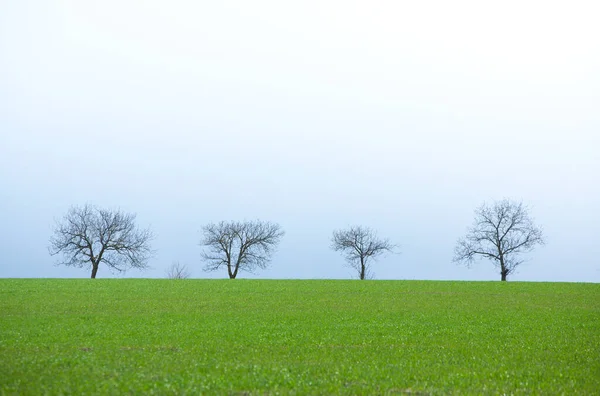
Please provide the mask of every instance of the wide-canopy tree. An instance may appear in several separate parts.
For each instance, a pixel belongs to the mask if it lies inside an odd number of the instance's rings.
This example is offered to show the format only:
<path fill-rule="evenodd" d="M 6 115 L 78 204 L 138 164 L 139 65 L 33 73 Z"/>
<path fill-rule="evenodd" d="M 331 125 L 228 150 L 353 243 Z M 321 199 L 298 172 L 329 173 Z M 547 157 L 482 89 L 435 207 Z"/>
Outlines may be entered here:
<path fill-rule="evenodd" d="M 199 245 L 207 247 L 202 253 L 202 257 L 206 264 L 205 271 L 214 271 L 226 267 L 229 279 L 235 279 L 240 270 L 253 273 L 256 269 L 266 269 L 270 259 L 282 237 L 284 236 L 284 232 L 278 224 L 274 223 L 256 220 L 257 221 L 236 221 L 212 223 L 203 227 L 203 238 Z"/>
<path fill-rule="evenodd" d="M 124 271 L 130 268 L 146 269 L 147 261 L 153 254 L 150 243 L 153 238 L 152 232 L 148 229 L 140 229 L 136 227 L 135 222 L 136 215 L 117 210 L 102 209 L 90 204 L 86 204 L 82 206 L 73 206 L 61 220 L 57 221 L 53 235 L 50 239 L 49 251 L 51 255 L 62 255 L 62 259 L 57 264 L 85 268 L 91 268 L 91 278 L 95 278 L 101 263 L 116 271 Z"/>

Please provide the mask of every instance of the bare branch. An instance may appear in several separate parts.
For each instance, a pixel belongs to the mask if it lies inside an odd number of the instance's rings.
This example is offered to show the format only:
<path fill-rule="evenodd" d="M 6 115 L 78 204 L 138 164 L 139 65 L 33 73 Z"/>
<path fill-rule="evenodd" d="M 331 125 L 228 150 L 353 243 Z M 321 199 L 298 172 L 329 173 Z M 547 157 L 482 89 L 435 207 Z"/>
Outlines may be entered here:
<path fill-rule="evenodd" d="M 167 277 L 170 279 L 185 279 L 190 278 L 191 274 L 186 265 L 183 265 L 178 262 L 180 261 L 174 261 L 167 271 Z"/>

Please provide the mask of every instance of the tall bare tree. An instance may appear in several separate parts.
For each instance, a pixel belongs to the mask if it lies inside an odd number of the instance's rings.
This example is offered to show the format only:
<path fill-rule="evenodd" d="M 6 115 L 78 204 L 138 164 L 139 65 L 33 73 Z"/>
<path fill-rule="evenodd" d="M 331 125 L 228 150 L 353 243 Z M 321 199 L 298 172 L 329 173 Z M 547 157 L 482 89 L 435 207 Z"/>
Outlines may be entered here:
<path fill-rule="evenodd" d="M 475 211 L 475 219 L 473 225 L 468 231 L 466 237 L 459 239 L 456 247 L 453 262 L 462 263 L 470 266 L 476 258 L 487 258 L 500 270 L 501 280 L 506 281 L 508 275 L 513 273 L 520 264 L 524 261 L 518 257 L 519 254 L 532 251 L 537 244 L 544 244 L 542 230 L 534 224 L 533 219 L 529 216 L 528 209 L 523 203 L 505 199 L 489 205 L 484 204 Z"/>
<path fill-rule="evenodd" d="M 344 255 L 349 266 L 357 271 L 360 279 L 363 280 L 369 278 L 371 274 L 370 266 L 372 261 L 382 254 L 389 252 L 393 252 L 396 246 L 387 239 L 379 239 L 376 232 L 367 227 L 359 226 L 353 226 L 345 230 L 337 230 L 333 232 L 331 248 L 336 251 L 340 251 Z"/>
<path fill-rule="evenodd" d="M 268 266 L 270 259 L 280 240 L 284 236 L 284 232 L 277 223 L 258 221 L 230 222 L 224 222 L 209 224 L 203 227 L 204 236 L 199 245 L 207 247 L 202 253 L 202 258 L 206 262 L 205 271 L 219 270 L 222 266 L 226 268 L 230 279 L 235 279 L 240 270 L 253 273 L 257 268 L 264 269 Z"/>
<path fill-rule="evenodd" d="M 168 269 L 167 272 L 167 277 L 170 279 L 186 279 L 190 277 L 190 272 L 186 265 L 182 264 L 181 265 L 179 261 L 174 261 Z"/>
<path fill-rule="evenodd" d="M 140 230 L 135 225 L 136 215 L 123 212 L 119 210 L 110 210 L 102 209 L 90 204 L 80 207 L 72 206 L 62 220 L 57 221 L 53 235 L 50 239 L 49 251 L 51 255 L 62 254 L 63 260 L 57 264 L 70 266 L 91 268 L 91 278 L 95 278 L 99 267 L 101 263 L 117 271 L 124 271 L 130 268 L 147 269 L 147 260 L 154 254 L 149 243 L 154 237 L 149 229 Z"/>

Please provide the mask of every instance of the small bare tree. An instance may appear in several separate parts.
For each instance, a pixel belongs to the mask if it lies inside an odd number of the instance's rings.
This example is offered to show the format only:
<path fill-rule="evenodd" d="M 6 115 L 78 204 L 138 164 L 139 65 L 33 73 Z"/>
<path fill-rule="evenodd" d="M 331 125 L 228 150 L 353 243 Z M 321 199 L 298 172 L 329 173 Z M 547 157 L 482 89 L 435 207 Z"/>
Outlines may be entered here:
<path fill-rule="evenodd" d="M 178 262 L 180 261 L 174 261 L 171 265 L 167 271 L 167 277 L 170 279 L 185 279 L 189 278 L 191 274 L 186 265 L 183 265 Z"/>
<path fill-rule="evenodd" d="M 215 224 L 209 224 L 203 227 L 204 236 L 199 245 L 208 247 L 202 254 L 202 258 L 206 262 L 205 271 L 213 271 L 225 266 L 230 279 L 235 279 L 239 270 L 254 272 L 257 268 L 264 269 L 268 266 L 271 257 L 284 233 L 279 224 L 258 221 L 230 222 L 222 222 Z"/>
<path fill-rule="evenodd" d="M 470 266 L 475 259 L 479 257 L 486 258 L 492 261 L 495 266 L 500 269 L 501 280 L 506 281 L 508 275 L 513 273 L 523 260 L 518 258 L 519 254 L 532 251 L 537 244 L 544 244 L 542 230 L 536 226 L 528 213 L 528 208 L 522 203 L 505 199 L 490 205 L 484 204 L 475 211 L 475 219 L 473 225 L 468 231 L 467 236 L 458 240 L 453 261 L 459 263 L 463 263 Z"/>
<path fill-rule="evenodd" d="M 51 255 L 63 254 L 63 260 L 58 262 L 59 265 L 91 268 L 91 278 L 95 278 L 101 262 L 116 271 L 124 271 L 129 268 L 147 269 L 147 261 L 153 254 L 150 244 L 153 236 L 149 229 L 141 230 L 135 226 L 135 214 L 130 214 L 117 210 L 108 210 L 102 209 L 87 203 L 84 207 L 73 206 L 61 221 L 57 221 L 53 235 L 50 240 L 49 251 Z"/>
<path fill-rule="evenodd" d="M 349 266 L 357 271 L 360 279 L 363 280 L 369 278 L 371 275 L 370 265 L 371 259 L 375 260 L 378 256 L 387 252 L 393 252 L 395 247 L 388 239 L 382 239 L 378 238 L 376 232 L 369 228 L 360 226 L 353 226 L 345 230 L 337 230 L 333 232 L 331 248 L 336 251 L 340 251 L 344 255 Z"/>

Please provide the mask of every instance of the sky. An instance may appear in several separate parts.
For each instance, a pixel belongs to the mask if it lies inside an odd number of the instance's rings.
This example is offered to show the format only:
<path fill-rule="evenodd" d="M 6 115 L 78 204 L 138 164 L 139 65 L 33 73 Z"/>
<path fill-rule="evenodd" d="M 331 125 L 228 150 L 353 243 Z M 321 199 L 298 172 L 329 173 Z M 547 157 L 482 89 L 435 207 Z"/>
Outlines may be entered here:
<path fill-rule="evenodd" d="M 594 1 L 347 1 L 287 1 L 5 0 L 0 2 L 0 277 L 89 277 L 90 270 L 59 266 L 47 250 L 54 223 L 73 205 L 91 204 L 137 213 L 137 225 L 153 229 L 155 255 L 148 270 L 114 273 L 100 266 L 98 277 L 163 277 L 174 260 L 186 265 L 194 278 L 226 278 L 226 272 L 204 273 L 199 242 L 203 225 L 214 221 L 258 219 L 280 223 L 286 233 L 268 269 L 240 278 L 352 278 L 357 276 L 330 247 L 331 231 L 353 225 L 369 226 L 399 246 L 399 254 L 386 255 L 372 265 L 376 279 L 499 280 L 499 273 L 490 262 L 481 261 L 468 268 L 452 263 L 454 246 L 473 221 L 474 210 L 483 203 L 506 198 L 523 201 L 544 231 L 546 243 L 527 255 L 527 260 L 509 280 L 600 282 L 600 153 L 600 6 Z"/>

